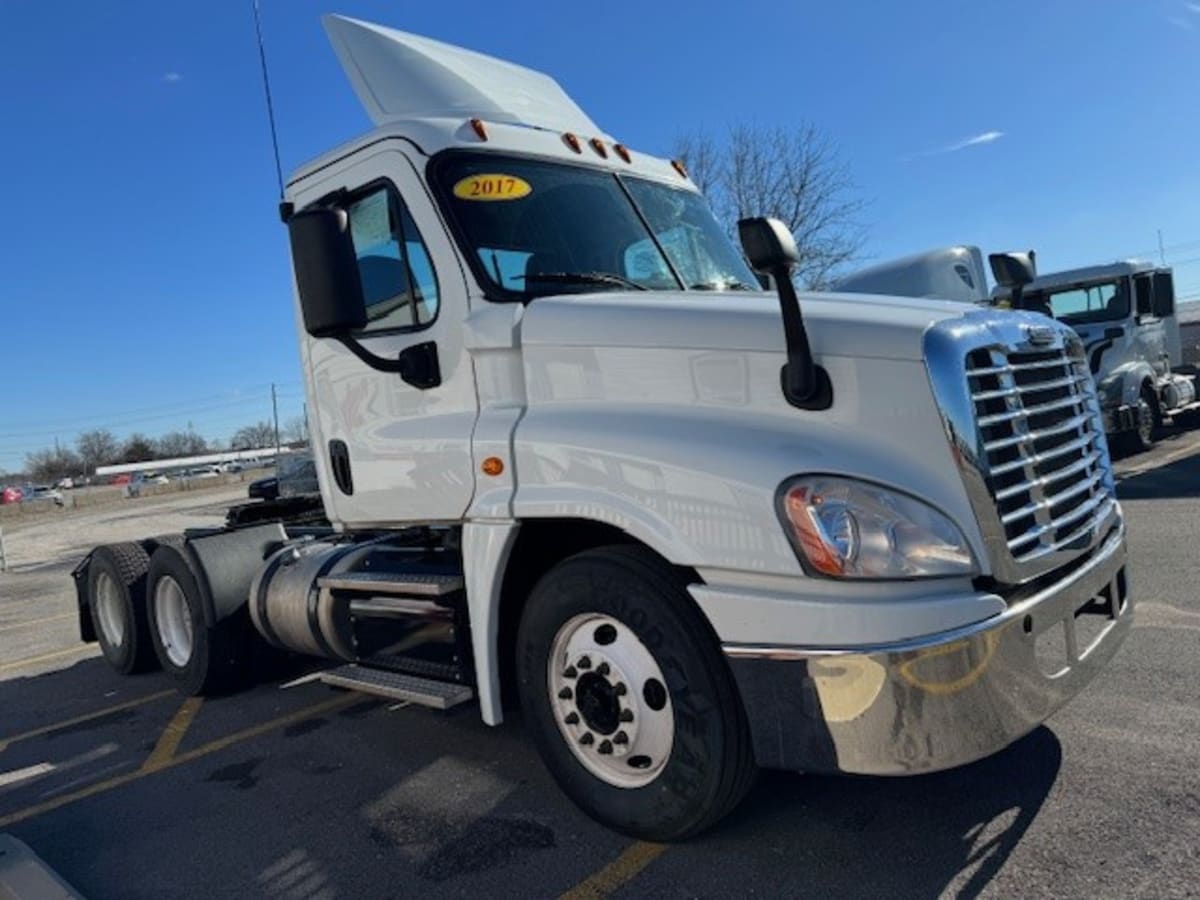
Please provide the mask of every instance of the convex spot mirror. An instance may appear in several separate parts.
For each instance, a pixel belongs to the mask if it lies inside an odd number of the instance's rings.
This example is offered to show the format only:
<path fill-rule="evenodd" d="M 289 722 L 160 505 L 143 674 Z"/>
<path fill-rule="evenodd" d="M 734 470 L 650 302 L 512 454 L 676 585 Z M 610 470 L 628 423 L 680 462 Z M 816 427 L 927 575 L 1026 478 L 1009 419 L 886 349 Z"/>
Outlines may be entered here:
<path fill-rule="evenodd" d="M 348 214 L 343 209 L 323 207 L 304 210 L 292 215 L 288 222 L 290 244 L 297 287 L 306 331 L 317 338 L 344 335 L 365 327 L 367 320 L 362 284 L 351 234 Z"/>
<path fill-rule="evenodd" d="M 799 262 L 799 253 L 793 236 L 782 221 L 772 218 L 757 217 L 742 219 L 738 221 L 738 232 L 743 251 L 752 268 L 758 273 L 771 274 L 782 268 L 789 269 Z"/>
<path fill-rule="evenodd" d="M 989 263 L 995 280 L 998 285 L 1008 288 L 1022 287 L 1033 281 L 1036 276 L 1035 252 L 1031 250 L 1024 252 L 1017 252 L 989 254 Z"/>

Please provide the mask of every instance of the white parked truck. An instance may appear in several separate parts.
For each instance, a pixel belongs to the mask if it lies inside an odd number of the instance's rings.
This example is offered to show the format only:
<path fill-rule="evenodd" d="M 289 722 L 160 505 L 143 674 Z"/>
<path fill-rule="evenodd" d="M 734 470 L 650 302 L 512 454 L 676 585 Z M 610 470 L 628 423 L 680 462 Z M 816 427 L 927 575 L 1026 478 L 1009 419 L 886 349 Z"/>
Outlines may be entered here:
<path fill-rule="evenodd" d="M 549 77 L 482 55 L 362 22 L 330 16 L 325 26 L 375 129 L 303 167 L 290 180 L 282 209 L 290 234 L 311 433 L 329 530 L 258 524 L 96 548 L 76 570 L 82 630 L 122 672 L 158 663 L 189 693 L 234 687 L 266 644 L 330 661 L 320 676 L 330 684 L 442 708 L 474 700 L 485 723 L 497 724 L 514 701 L 554 778 L 582 808 L 609 826 L 652 840 L 684 839 L 716 821 L 744 796 L 757 766 L 821 772 L 912 774 L 959 765 L 993 753 L 1035 728 L 1097 675 L 1131 627 L 1124 530 L 1094 391 L 1078 335 L 1045 317 L 922 300 L 856 301 L 795 293 L 788 275 L 796 247 L 780 223 L 760 218 L 739 223 L 745 257 L 733 248 L 681 166 L 632 151 L 600 130 Z M 778 284 L 778 295 L 762 292 L 747 262 Z"/>
<path fill-rule="evenodd" d="M 1097 382 L 1106 431 L 1137 450 L 1149 449 L 1165 416 L 1181 421 L 1191 418 L 1199 408 L 1195 368 L 1183 365 L 1179 323 L 1176 317 L 1173 270 L 1142 261 L 1130 260 L 1040 275 L 1024 286 L 1018 301 L 1022 308 L 1043 312 L 1071 326 L 1082 339 L 1090 368 Z M 993 293 L 993 302 L 1003 303 L 1012 301 L 1011 289 L 998 287 Z"/>

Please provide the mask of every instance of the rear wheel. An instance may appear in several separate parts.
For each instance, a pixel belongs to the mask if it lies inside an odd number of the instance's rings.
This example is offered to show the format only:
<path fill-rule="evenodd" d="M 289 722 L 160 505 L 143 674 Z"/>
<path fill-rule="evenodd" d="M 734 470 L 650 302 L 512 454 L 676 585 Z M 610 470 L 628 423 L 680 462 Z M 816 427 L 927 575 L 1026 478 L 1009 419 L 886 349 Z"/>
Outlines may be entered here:
<path fill-rule="evenodd" d="M 95 550 L 88 568 L 88 606 L 94 630 L 104 656 L 111 666 L 123 675 L 156 669 L 157 663 L 150 633 L 146 603 L 146 580 L 149 558 L 144 549 L 134 542 L 100 546 Z"/>
<path fill-rule="evenodd" d="M 674 570 L 645 549 L 619 546 L 582 553 L 559 564 L 542 578 L 527 601 L 518 633 L 517 668 L 522 707 L 544 761 L 564 791 L 589 814 L 609 826 L 647 840 L 679 840 L 705 830 L 734 808 L 753 782 L 754 769 L 749 734 L 737 691 L 716 639 Z"/>
<path fill-rule="evenodd" d="M 245 610 L 210 627 L 205 621 L 203 600 L 197 580 L 189 562 L 179 547 L 165 544 L 158 547 L 151 556 L 147 577 L 147 587 L 150 631 L 155 652 L 164 670 L 175 679 L 181 691 L 191 695 L 204 695 L 225 692 L 238 686 L 249 670 L 249 625 Z"/>

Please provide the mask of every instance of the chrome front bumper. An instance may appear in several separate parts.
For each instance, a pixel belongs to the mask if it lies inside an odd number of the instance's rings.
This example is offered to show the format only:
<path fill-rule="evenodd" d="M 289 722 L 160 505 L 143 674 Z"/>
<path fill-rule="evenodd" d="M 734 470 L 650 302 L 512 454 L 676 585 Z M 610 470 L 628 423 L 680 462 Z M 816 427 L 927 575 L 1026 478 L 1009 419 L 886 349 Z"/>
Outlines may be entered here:
<path fill-rule="evenodd" d="M 1082 565 L 1062 579 L 1012 603 L 1004 612 L 977 624 L 928 637 L 891 644 L 840 649 L 731 644 L 724 646 L 750 721 L 757 762 L 766 767 L 812 771 L 899 775 L 939 770 L 967 763 L 998 751 L 1044 722 L 1052 713 L 1081 691 L 1113 656 L 1131 627 L 1133 604 L 1127 588 L 1123 523 Z"/>

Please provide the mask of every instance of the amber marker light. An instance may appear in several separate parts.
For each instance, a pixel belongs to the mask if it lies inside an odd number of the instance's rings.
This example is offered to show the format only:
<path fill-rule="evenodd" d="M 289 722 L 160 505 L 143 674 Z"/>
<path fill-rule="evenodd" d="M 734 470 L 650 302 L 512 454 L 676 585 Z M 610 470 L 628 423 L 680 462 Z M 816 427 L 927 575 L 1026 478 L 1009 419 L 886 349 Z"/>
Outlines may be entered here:
<path fill-rule="evenodd" d="M 568 132 L 563 134 L 563 138 L 565 142 L 574 152 L 578 153 L 582 152 L 581 144 L 579 138 L 572 133 Z"/>
<path fill-rule="evenodd" d="M 481 470 L 486 475 L 495 477 L 501 475 L 504 470 L 504 462 L 498 457 L 492 456 L 484 459 L 481 464 Z"/>
<path fill-rule="evenodd" d="M 471 118 L 469 123 L 474 132 L 481 140 L 486 141 L 488 140 L 488 135 L 487 130 L 482 120 L 478 118 Z"/>
<path fill-rule="evenodd" d="M 603 158 L 607 158 L 608 154 L 607 148 L 602 141 L 598 138 L 593 137 L 589 142 L 594 151 Z"/>
<path fill-rule="evenodd" d="M 631 155 L 628 149 L 621 143 L 614 144 L 614 149 L 617 154 L 625 163 L 632 163 Z"/>
<path fill-rule="evenodd" d="M 681 161 L 676 159 L 677 160 L 672 160 L 671 165 L 680 176 L 686 179 L 688 176 L 686 168 Z"/>

